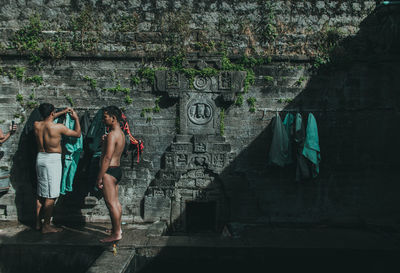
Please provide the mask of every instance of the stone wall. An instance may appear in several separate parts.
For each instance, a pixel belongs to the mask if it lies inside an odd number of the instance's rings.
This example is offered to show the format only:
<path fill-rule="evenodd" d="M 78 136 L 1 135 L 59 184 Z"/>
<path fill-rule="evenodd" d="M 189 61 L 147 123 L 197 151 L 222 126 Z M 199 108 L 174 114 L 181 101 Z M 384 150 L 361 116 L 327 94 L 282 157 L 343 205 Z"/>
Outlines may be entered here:
<path fill-rule="evenodd" d="M 46 100 L 60 107 L 72 106 L 81 114 L 86 110 L 93 116 L 100 107 L 113 104 L 122 107 L 130 121 L 134 136 L 145 141 L 145 149 L 139 164 L 130 157 L 123 158 L 124 176 L 119 189 L 124 221 L 154 221 L 158 219 L 169 221 L 176 230 L 183 230 L 186 224 L 185 204 L 189 202 L 216 202 L 217 228 L 229 221 L 272 223 L 341 223 L 350 224 L 371 223 L 398 224 L 398 187 L 395 180 L 395 162 L 400 146 L 394 140 L 400 135 L 395 125 L 399 120 L 398 72 L 399 54 L 399 32 L 393 25 L 400 20 L 395 6 L 375 9 L 374 1 L 237 1 L 231 2 L 213 1 L 75 1 L 6 1 L 0 10 L 1 52 L 0 119 L 4 128 L 12 118 L 19 123 L 19 132 L 0 148 L 6 153 L 0 165 L 12 171 L 12 189 L 0 198 L 3 219 L 29 219 L 33 209 L 32 144 L 23 129 L 35 105 Z M 319 177 L 308 181 L 295 182 L 295 167 L 272 167 L 267 164 L 272 135 L 271 122 L 277 111 L 283 119 L 286 114 L 299 111 L 306 119 L 309 112 L 314 114 L 318 123 L 322 161 Z M 109 219 L 103 199 L 90 205 L 84 199 L 93 188 L 83 171 L 76 179 L 74 192 L 59 199 L 56 212 L 57 219 L 73 221 L 102 221 Z M 194 117 L 185 105 L 211 110 L 213 125 L 204 119 L 209 116 Z M 225 89 L 225 83 L 242 77 L 240 73 L 248 76 Z M 32 17 L 35 12 L 40 15 L 41 26 L 35 25 L 39 17 Z M 27 45 L 27 41 L 37 41 L 37 46 Z M 192 79 L 189 71 L 199 73 Z"/>

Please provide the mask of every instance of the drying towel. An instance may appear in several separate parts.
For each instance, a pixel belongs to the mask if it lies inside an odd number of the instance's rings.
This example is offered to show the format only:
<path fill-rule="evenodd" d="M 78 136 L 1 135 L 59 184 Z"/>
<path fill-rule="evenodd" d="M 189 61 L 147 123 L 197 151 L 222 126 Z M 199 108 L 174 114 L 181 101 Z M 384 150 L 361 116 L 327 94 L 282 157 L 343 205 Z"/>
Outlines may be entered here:
<path fill-rule="evenodd" d="M 63 172 L 60 191 L 61 194 L 66 194 L 66 190 L 67 191 L 71 192 L 73 188 L 72 189 L 74 177 L 77 170 L 78 164 L 83 146 L 83 138 L 82 133 L 79 138 L 73 137 L 63 137 L 63 143 L 66 150 L 66 154 L 65 156 Z M 65 126 L 70 129 L 74 130 L 75 126 L 75 120 L 71 118 L 70 114 L 68 112 L 65 117 Z"/>
<path fill-rule="evenodd" d="M 312 176 L 315 177 L 318 175 L 319 171 L 319 164 L 321 159 L 320 152 L 318 133 L 318 130 L 316 120 L 313 114 L 311 112 L 308 116 L 308 119 L 306 131 L 306 136 L 303 150 L 302 154 L 313 163 L 313 169 Z"/>
<path fill-rule="evenodd" d="M 60 187 L 62 172 L 61 154 L 57 153 L 51 153 L 39 152 L 37 155 L 36 165 L 37 179 L 38 180 L 37 191 L 38 196 L 46 198 L 55 198 L 59 197 L 60 191 Z"/>

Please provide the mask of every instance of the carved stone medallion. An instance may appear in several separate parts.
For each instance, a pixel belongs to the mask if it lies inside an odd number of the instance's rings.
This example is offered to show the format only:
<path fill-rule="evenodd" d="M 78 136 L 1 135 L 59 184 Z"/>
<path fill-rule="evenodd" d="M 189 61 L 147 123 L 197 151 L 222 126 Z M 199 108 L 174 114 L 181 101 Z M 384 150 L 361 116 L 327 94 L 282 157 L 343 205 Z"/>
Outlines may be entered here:
<path fill-rule="evenodd" d="M 188 117 L 191 122 L 197 125 L 203 125 L 209 123 L 213 116 L 213 109 L 211 105 L 211 104 L 206 101 L 199 101 L 193 100 L 188 104 L 187 113 Z"/>

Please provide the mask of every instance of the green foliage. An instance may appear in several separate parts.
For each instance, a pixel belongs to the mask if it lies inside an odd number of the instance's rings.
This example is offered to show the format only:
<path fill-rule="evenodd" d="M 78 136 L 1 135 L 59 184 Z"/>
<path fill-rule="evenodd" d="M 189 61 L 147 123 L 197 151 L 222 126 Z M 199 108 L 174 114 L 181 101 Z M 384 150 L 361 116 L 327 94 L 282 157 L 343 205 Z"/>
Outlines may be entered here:
<path fill-rule="evenodd" d="M 27 107 L 31 109 L 33 109 L 37 107 L 38 107 L 38 102 L 34 101 L 28 101 L 26 104 Z"/>
<path fill-rule="evenodd" d="M 16 95 L 16 100 L 20 103 L 22 104 L 23 100 L 23 95 L 19 93 Z"/>
<path fill-rule="evenodd" d="M 138 14 L 135 13 L 130 16 L 123 16 L 119 17 L 116 19 L 116 23 L 113 26 L 114 31 L 121 32 L 132 32 L 136 31 L 138 23 L 139 23 L 139 18 Z"/>
<path fill-rule="evenodd" d="M 141 82 L 139 77 L 135 76 L 132 76 L 131 78 L 131 82 L 133 85 L 137 85 Z"/>
<path fill-rule="evenodd" d="M 36 13 L 29 18 L 29 24 L 16 32 L 12 40 L 12 46 L 19 51 L 23 51 L 36 52 L 40 51 L 39 47 L 42 37 L 42 30 L 43 26 L 40 20 L 40 15 Z"/>
<path fill-rule="evenodd" d="M 244 99 L 242 94 L 239 94 L 236 99 L 235 104 L 235 105 L 240 107 L 241 106 L 243 105 L 243 101 Z"/>
<path fill-rule="evenodd" d="M 270 83 L 274 81 L 274 78 L 271 76 L 264 76 L 264 79 L 268 82 Z"/>
<path fill-rule="evenodd" d="M 128 88 L 122 88 L 120 83 L 118 80 L 117 83 L 115 87 L 111 88 L 106 88 L 102 90 L 110 92 L 114 94 L 115 94 L 120 92 L 126 94 L 127 96 L 130 92 L 130 89 Z"/>
<path fill-rule="evenodd" d="M 74 103 L 72 97 L 68 94 L 66 94 L 65 97 L 67 101 L 68 101 L 72 108 L 74 105 Z"/>
<path fill-rule="evenodd" d="M 159 104 L 161 97 L 158 97 L 155 101 L 155 106 L 152 108 L 142 108 L 140 116 L 144 118 L 145 116 L 146 118 L 146 122 L 148 122 L 152 120 L 152 117 L 147 114 L 154 113 L 158 113 L 160 112 L 160 108 Z"/>
<path fill-rule="evenodd" d="M 293 101 L 293 99 L 291 98 L 280 98 L 279 100 L 278 98 L 278 103 L 289 103 Z"/>
<path fill-rule="evenodd" d="M 212 41 L 202 42 L 196 42 L 194 45 L 194 49 L 197 50 L 205 52 L 213 52 L 217 51 L 218 44 L 215 42 L 211 40 Z"/>
<path fill-rule="evenodd" d="M 256 98 L 252 97 L 250 97 L 247 99 L 247 103 L 248 103 L 250 107 L 249 111 L 253 113 L 254 113 L 256 109 L 255 106 Z"/>
<path fill-rule="evenodd" d="M 71 19 L 70 28 L 74 33 L 72 49 L 78 51 L 93 51 L 97 49 L 97 45 L 99 41 L 100 37 L 99 33 L 101 30 L 101 25 L 102 23 L 100 18 L 97 14 L 91 7 L 87 5 L 79 14 Z"/>
<path fill-rule="evenodd" d="M 32 92 L 29 96 L 29 98 L 30 100 L 34 100 L 35 98 L 34 92 L 32 90 Z"/>
<path fill-rule="evenodd" d="M 160 102 L 161 97 L 158 97 L 155 101 L 155 105 L 152 110 L 155 114 L 156 113 L 160 112 L 159 102 Z"/>
<path fill-rule="evenodd" d="M 151 68 L 147 67 L 143 68 L 141 68 L 138 72 L 139 76 L 142 78 L 146 79 L 149 83 L 154 84 L 155 78 L 155 70 Z"/>
<path fill-rule="evenodd" d="M 43 84 L 43 80 L 42 76 L 36 75 L 34 75 L 34 76 L 26 78 L 26 82 L 29 82 L 34 83 L 38 86 Z"/>
<path fill-rule="evenodd" d="M 343 37 L 343 33 L 336 28 L 328 27 L 325 26 L 318 35 L 317 50 L 317 56 L 315 57 L 313 67 L 318 68 L 331 62 L 333 57 L 336 55 L 339 50 L 339 44 Z"/>
<path fill-rule="evenodd" d="M 183 69 L 183 63 L 186 59 L 184 54 L 183 53 L 179 53 L 179 54 L 172 56 L 167 57 L 165 61 L 170 66 L 172 70 L 181 69 Z"/>
<path fill-rule="evenodd" d="M 257 30 L 259 34 L 261 37 L 262 41 L 270 43 L 274 41 L 278 35 L 278 32 L 276 26 L 275 5 L 272 1 L 266 1 L 263 7 L 262 15 L 263 17 Z"/>
<path fill-rule="evenodd" d="M 153 108 L 142 108 L 140 116 L 142 117 L 146 117 L 146 113 L 151 113 L 153 110 Z"/>
<path fill-rule="evenodd" d="M 225 132 L 225 127 L 224 123 L 225 115 L 225 110 L 222 108 L 220 112 L 220 135 L 223 136 Z"/>
<path fill-rule="evenodd" d="M 132 104 L 133 100 L 129 95 L 126 95 L 125 98 L 125 103 L 128 104 Z"/>
<path fill-rule="evenodd" d="M 84 78 L 83 76 L 84 80 L 88 81 L 90 86 L 93 90 L 96 89 L 97 85 L 97 81 L 94 79 L 88 76 L 84 76 Z"/>
<path fill-rule="evenodd" d="M 296 82 L 296 85 L 299 86 L 302 84 L 305 79 L 302 75 Z"/>
<path fill-rule="evenodd" d="M 23 67 L 17 67 L 13 68 L 15 69 L 15 75 L 18 80 L 22 80 L 25 72 L 25 68 Z"/>
<path fill-rule="evenodd" d="M 58 37 L 55 37 L 51 40 L 47 40 L 43 41 L 43 50 L 42 52 L 48 56 L 49 56 L 54 59 L 59 59 L 63 58 L 70 49 L 70 44 L 67 42 L 65 42 Z"/>
<path fill-rule="evenodd" d="M 265 63 L 265 59 L 263 58 L 256 58 L 249 56 L 243 56 L 240 63 L 245 67 L 248 68 L 252 68 L 257 65 L 261 65 Z"/>
<path fill-rule="evenodd" d="M 60 38 L 57 35 L 50 40 L 45 40 L 45 39 L 42 33 L 44 29 L 43 28 L 44 23 L 42 23 L 41 19 L 39 14 L 35 13 L 29 17 L 29 24 L 15 32 L 14 36 L 11 40 L 11 48 L 15 49 L 21 53 L 28 53 L 29 55 L 30 64 L 35 65 L 39 65 L 42 60 L 41 57 L 42 55 L 46 55 L 54 59 L 59 59 L 65 56 L 70 47 L 69 43 L 65 42 Z"/>

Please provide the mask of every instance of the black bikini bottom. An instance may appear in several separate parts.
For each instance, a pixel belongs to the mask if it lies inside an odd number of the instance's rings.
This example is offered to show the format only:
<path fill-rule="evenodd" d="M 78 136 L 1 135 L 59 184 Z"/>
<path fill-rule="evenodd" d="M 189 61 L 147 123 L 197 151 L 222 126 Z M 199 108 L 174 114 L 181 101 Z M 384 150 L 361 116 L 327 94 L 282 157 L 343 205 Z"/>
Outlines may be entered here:
<path fill-rule="evenodd" d="M 121 166 L 111 166 L 107 169 L 106 173 L 116 178 L 117 182 L 116 180 L 117 183 L 121 180 L 122 176 L 122 171 L 120 167 Z"/>

